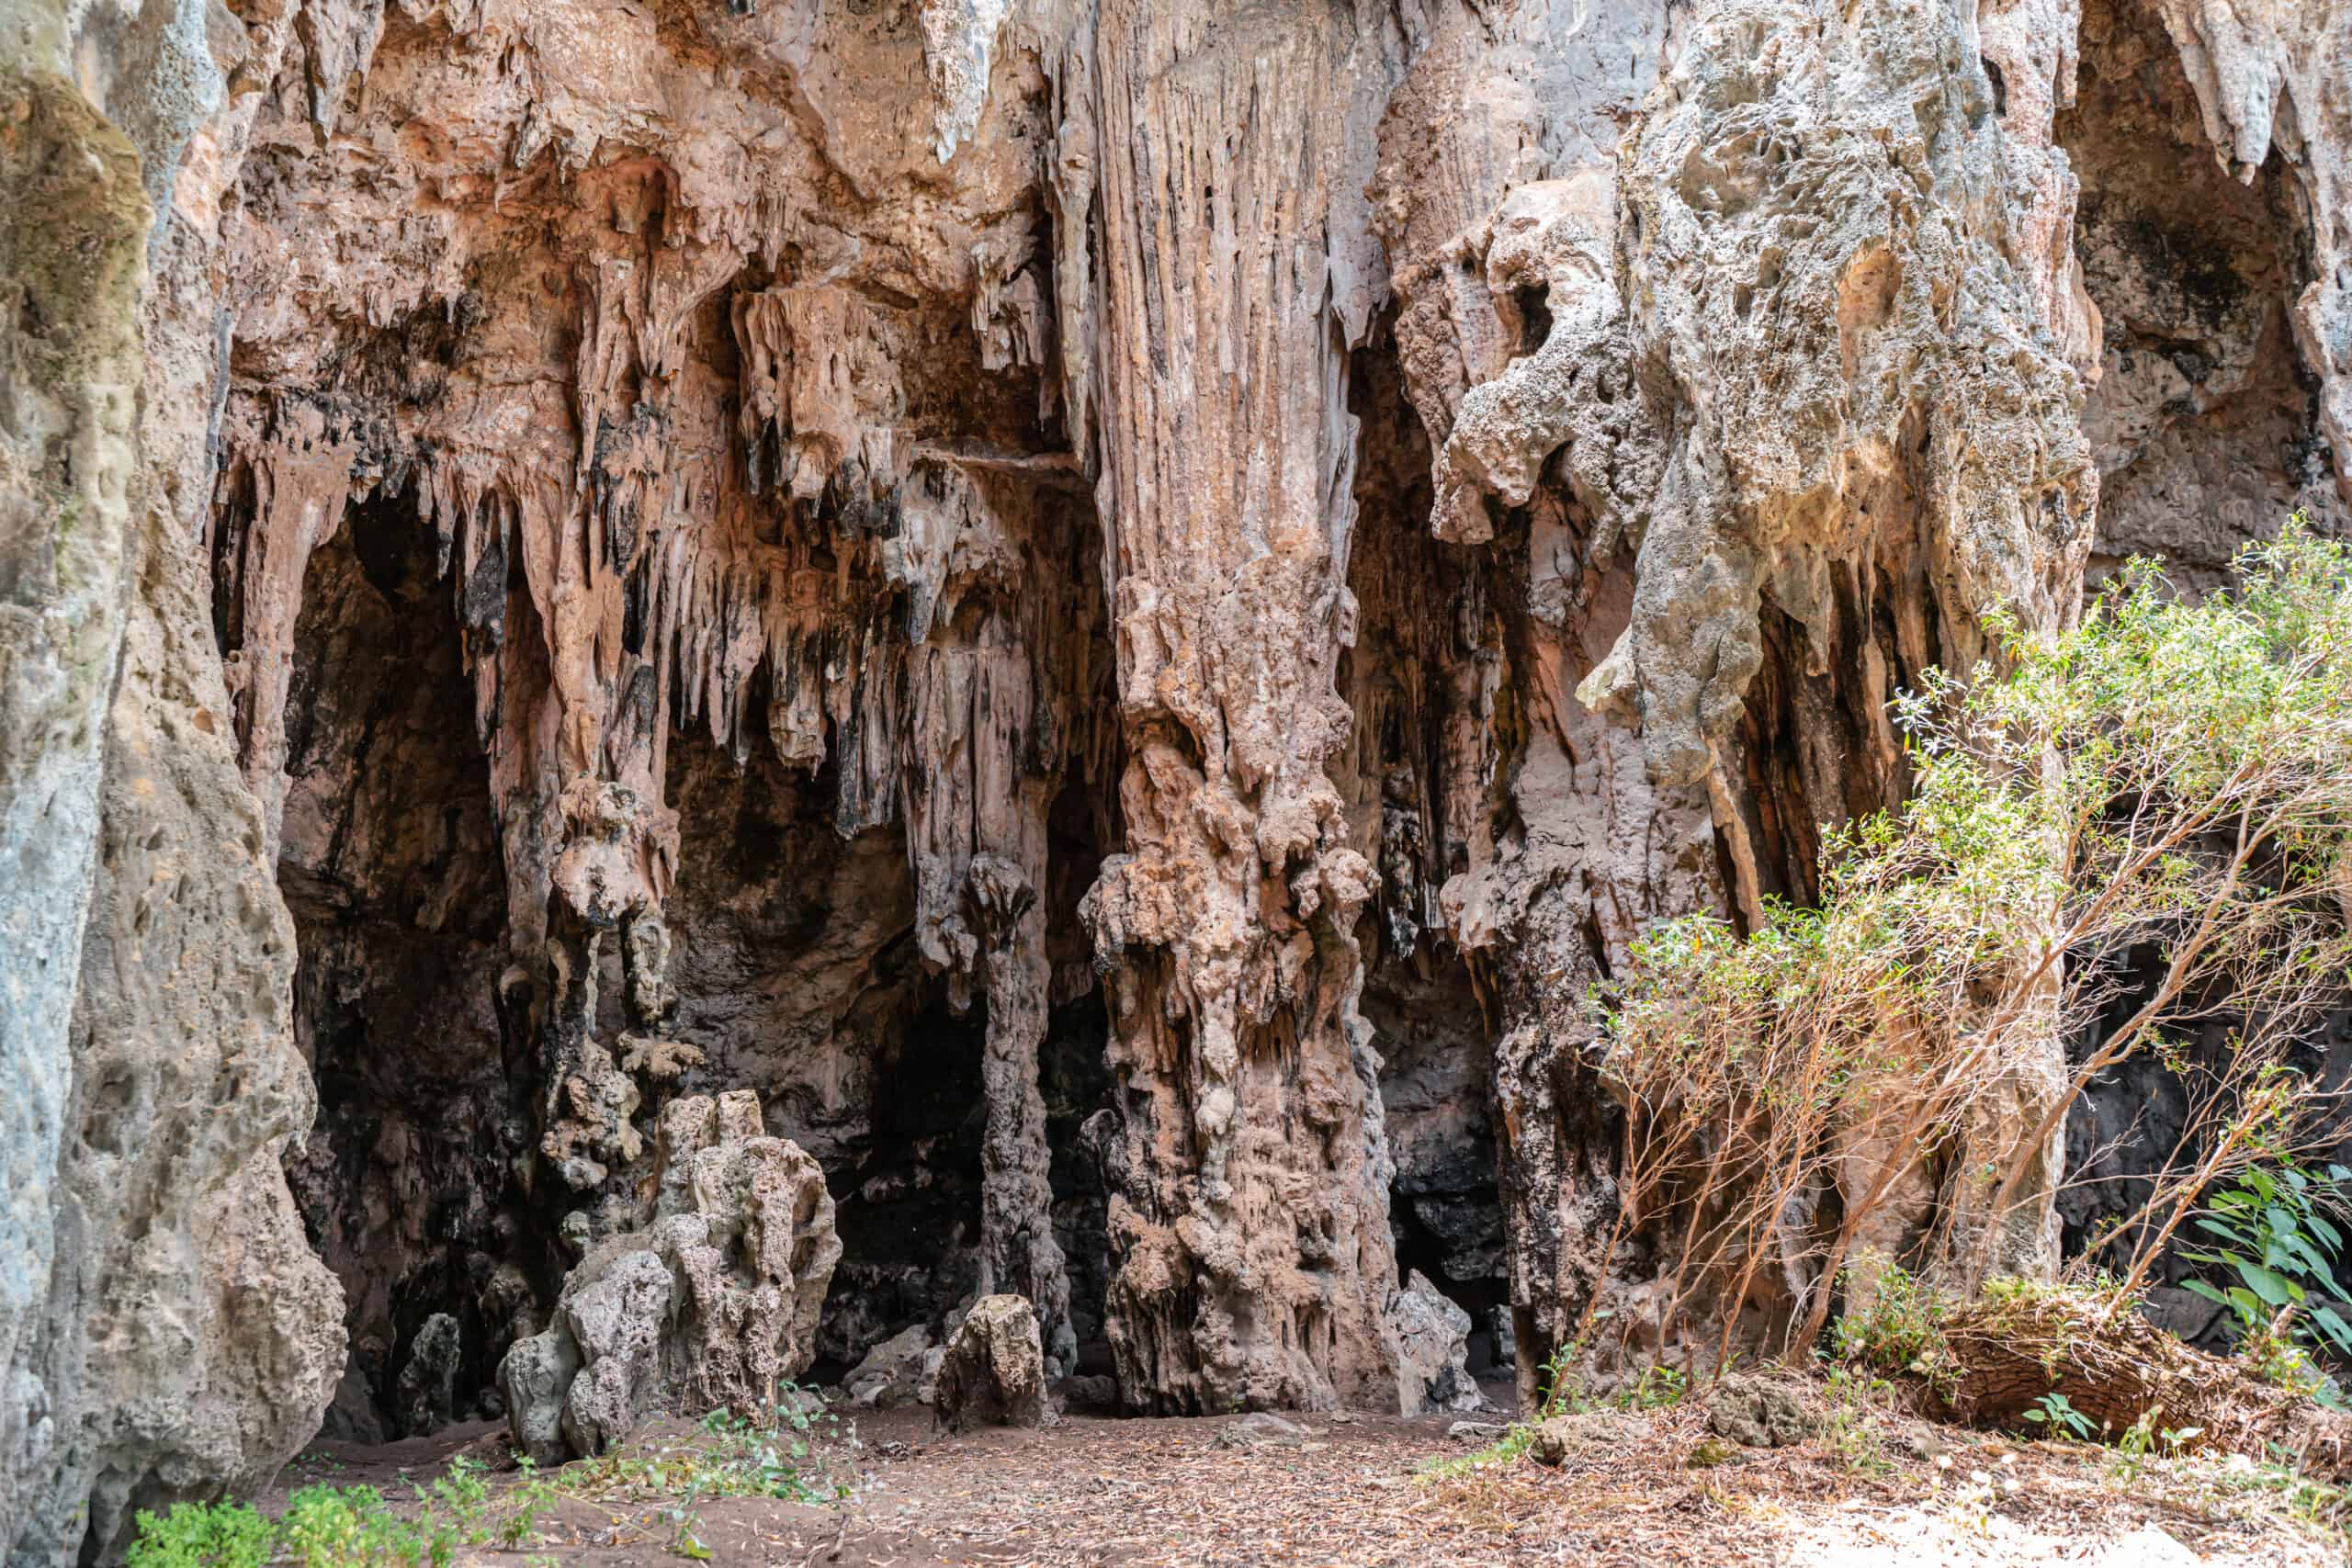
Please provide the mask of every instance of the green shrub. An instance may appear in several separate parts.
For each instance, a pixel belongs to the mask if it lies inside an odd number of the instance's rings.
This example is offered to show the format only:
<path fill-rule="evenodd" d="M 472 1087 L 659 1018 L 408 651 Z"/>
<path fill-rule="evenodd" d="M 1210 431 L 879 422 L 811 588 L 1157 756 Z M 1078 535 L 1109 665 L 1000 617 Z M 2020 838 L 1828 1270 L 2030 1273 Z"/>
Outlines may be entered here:
<path fill-rule="evenodd" d="M 1861 1272 L 1850 1268 L 1840 1280 L 1851 1303 L 1834 1326 L 1833 1348 L 1837 1359 L 1878 1373 L 1934 1376 L 1942 1371 L 1949 1357 L 1944 1336 L 1945 1299 L 1932 1285 L 1893 1263 L 1873 1260 L 1869 1289 L 1860 1289 Z"/>
<path fill-rule="evenodd" d="M 1675 1303 L 1707 1303 L 1720 1321 L 1736 1321 L 1763 1281 L 1804 1250 L 1832 1279 L 1899 1195 L 1920 1151 L 1950 1151 L 1936 1272 L 1971 1289 L 2004 1267 L 2017 1208 L 2050 1202 L 2041 1157 L 2085 1087 L 2133 1055 L 2154 1055 L 2190 1078 L 2193 1118 L 2138 1213 L 2113 1231 L 2119 1303 L 2143 1285 L 2204 1191 L 2320 1136 L 2328 1097 L 2294 1068 L 2300 1047 L 2344 998 L 2352 942 L 2340 890 L 2352 858 L 2352 549 L 2296 525 L 2240 558 L 2234 590 L 2190 604 L 2171 591 L 2154 562 L 2132 562 L 2069 628 L 2037 632 L 2001 614 L 1988 617 L 1994 654 L 1968 671 L 1927 671 L 1891 704 L 1912 777 L 1904 805 L 1822 829 L 1818 908 L 1762 899 L 1740 927 L 1705 914 L 1652 925 L 1589 1004 L 1601 1039 L 1597 1064 L 1627 1112 L 1620 1190 L 1623 1212 L 1684 1240 L 1665 1262 Z M 2237 1024 L 2222 1050 L 2191 1063 L 2177 1043 L 2225 998 Z M 1836 1229 L 1809 1235 L 1788 1222 L 1794 1194 L 1835 1191 Z M 1825 1325 L 1830 1293 L 1820 1291 L 1792 1337 L 1808 1347 Z M 2098 1022 L 2069 1061 L 2067 1030 Z"/>
<path fill-rule="evenodd" d="M 2326 1300 L 2335 1294 L 2334 1269 L 2343 1248 L 2343 1234 L 2326 1214 L 2346 1207 L 2342 1187 L 2352 1174 L 2338 1165 L 2315 1177 L 2290 1162 L 2248 1169 L 2198 1213 L 2194 1225 L 2212 1240 L 2207 1247 L 2183 1250 L 2183 1256 L 2224 1276 L 2223 1285 L 2192 1278 L 2184 1287 L 2227 1308 L 2233 1315 L 2236 1348 L 2268 1382 L 2340 1404 L 2340 1390 L 2312 1359 L 2311 1350 L 2324 1348 L 2352 1358 L 2352 1328 Z"/>
<path fill-rule="evenodd" d="M 235 1501 L 209 1504 L 178 1503 L 162 1516 L 142 1509 L 136 1517 L 139 1534 L 125 1557 L 129 1568 L 264 1568 L 272 1556 L 273 1529 L 270 1522 L 251 1506 Z"/>
<path fill-rule="evenodd" d="M 343 1488 L 316 1484 L 293 1493 L 278 1529 L 283 1557 L 298 1568 L 446 1568 L 454 1558 L 458 1532 L 447 1523 L 429 1515 L 420 1521 L 409 1521 L 393 1513 L 380 1494 L 372 1486 L 357 1485 Z"/>

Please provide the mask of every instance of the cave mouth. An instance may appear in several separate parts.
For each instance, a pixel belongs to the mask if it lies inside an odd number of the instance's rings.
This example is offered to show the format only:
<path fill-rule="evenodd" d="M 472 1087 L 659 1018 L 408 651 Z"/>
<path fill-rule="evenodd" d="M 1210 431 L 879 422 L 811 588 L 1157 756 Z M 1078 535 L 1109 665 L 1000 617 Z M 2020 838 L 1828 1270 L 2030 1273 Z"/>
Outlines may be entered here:
<path fill-rule="evenodd" d="M 1468 705 L 1457 671 L 1478 659 L 1487 605 L 1515 592 L 1502 547 L 1467 547 L 1432 536 L 1431 445 L 1421 417 L 1408 399 L 1390 307 L 1349 360 L 1349 409 L 1358 423 L 1348 582 L 1359 608 L 1358 637 L 1340 651 L 1336 685 L 1355 716 L 1349 746 L 1332 761 L 1331 774 L 1382 879 L 1356 930 L 1365 974 L 1358 1009 L 1373 1031 L 1385 1134 L 1393 1168 L 1387 1207 L 1399 1287 L 1419 1273 L 1472 1319 L 1466 1354 L 1476 1375 L 1513 1361 L 1503 1202 L 1493 1109 L 1495 1043 L 1466 961 L 1446 937 L 1437 893 L 1448 877 L 1469 868 L 1473 852 L 1461 836 L 1466 802 L 1447 796 L 1462 785 L 1455 750 L 1486 719 Z M 1515 307 L 1539 331 L 1549 322 L 1539 293 L 1528 290 Z"/>
<path fill-rule="evenodd" d="M 392 1436 L 406 1427 L 400 1380 L 430 1318 L 445 1312 L 457 1321 L 456 1414 L 480 1413 L 516 1311 L 549 1286 L 532 1210 L 512 1181 L 514 1158 L 528 1148 L 527 1083 L 514 1059 L 493 1000 L 506 962 L 504 873 L 488 769 L 472 724 L 474 696 L 447 585 L 411 495 L 392 490 L 354 502 L 307 565 L 286 715 L 287 782 L 277 877 L 296 928 L 295 1033 L 318 1087 L 317 1123 L 284 1163 L 311 1244 L 344 1285 L 351 1362 L 326 1426 L 330 1437 Z"/>

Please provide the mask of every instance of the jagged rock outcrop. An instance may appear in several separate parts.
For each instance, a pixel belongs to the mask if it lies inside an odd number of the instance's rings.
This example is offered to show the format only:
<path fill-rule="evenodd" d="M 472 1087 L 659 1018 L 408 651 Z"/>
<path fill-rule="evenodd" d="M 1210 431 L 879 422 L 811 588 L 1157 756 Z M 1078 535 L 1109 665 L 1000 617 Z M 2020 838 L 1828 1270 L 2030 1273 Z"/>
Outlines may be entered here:
<path fill-rule="evenodd" d="M 0 18 L 0 288 L 7 296 L 0 343 L 0 1060 L 13 1087 L 0 1117 L 7 1197 L 0 1205 L 0 1543 L 11 1562 L 62 1562 L 119 1551 L 138 1508 L 264 1484 L 311 1434 L 345 1363 L 338 1290 L 305 1243 L 279 1168 L 282 1152 L 310 1126 L 313 1089 L 289 1039 L 294 942 L 253 800 L 237 777 L 217 658 L 205 629 L 206 582 L 186 543 L 201 525 L 209 480 L 204 399 L 220 349 L 211 276 L 221 246 L 219 204 L 236 176 L 250 106 L 230 97 L 205 34 L 156 9 L 57 7 L 38 1 Z M 244 57 L 266 72 L 286 32 L 266 25 L 248 34 Z"/>
<path fill-rule="evenodd" d="M 514 1344 L 499 1371 L 511 1431 L 517 1445 L 545 1463 L 605 1452 L 653 1412 L 765 1414 L 781 1381 L 800 1374 L 816 1353 L 818 1315 L 841 1252 L 831 1198 L 815 1161 L 790 1141 L 765 1135 L 755 1094 L 732 1090 L 716 1099 L 690 1095 L 669 1101 L 662 1112 L 655 1153 L 655 1191 L 639 1224 L 599 1243 L 567 1274 L 548 1327 Z"/>
<path fill-rule="evenodd" d="M 2194 583 L 2297 505 L 2332 530 L 2352 519 L 2344 3 L 2272 0 L 1412 0 L 1249 7 L 1208 0 L 247 3 L 94 7 L 36 0 L 0 23 L 0 1532 L 33 1561 L 107 1551 L 133 1506 L 259 1480 L 336 1396 L 349 1418 L 442 1415 L 486 1409 L 503 1360 L 518 1434 L 552 1453 L 584 1359 L 603 1399 L 572 1424 L 594 1447 L 695 1365 L 714 1403 L 775 1372 L 715 1348 L 747 1333 L 838 1373 L 886 1341 L 943 1338 L 958 1303 L 1010 1292 L 1035 1305 L 1043 1377 L 1112 1373 L 1129 1410 L 1384 1404 L 1402 1397 L 1398 1277 L 1420 1273 L 1510 1347 L 1524 1385 L 1595 1300 L 1632 1306 L 1659 1261 L 1653 1216 L 1623 1213 L 1585 998 L 1653 919 L 1815 892 L 1820 827 L 1900 798 L 1907 778 L 1884 704 L 1928 666 L 1974 660 L 1996 606 L 2055 626 L 2119 555 L 2156 548 Z M 713 1210 L 673 1186 L 673 1119 L 740 1087 L 838 1206 L 831 1301 L 758 1303 L 763 1263 L 710 1297 L 728 1327 L 676 1364 Z M 1987 1214 L 1955 1150 L 1900 1213 L 2011 1267 L 2051 1261 L 2055 1146 L 2016 1215 Z M 2057 1034 L 1974 1143 L 2013 1143 L 2059 1062 Z M 1813 1283 L 1793 1265 L 1770 1281 L 1765 1319 Z"/>

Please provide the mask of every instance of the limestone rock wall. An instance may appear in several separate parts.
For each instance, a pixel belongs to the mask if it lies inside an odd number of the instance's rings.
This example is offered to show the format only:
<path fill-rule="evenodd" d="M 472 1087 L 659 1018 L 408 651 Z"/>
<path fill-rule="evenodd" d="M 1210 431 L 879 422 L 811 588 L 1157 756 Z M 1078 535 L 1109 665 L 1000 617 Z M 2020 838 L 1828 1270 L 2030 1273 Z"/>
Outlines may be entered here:
<path fill-rule="evenodd" d="M 288 28 L 160 6 L 97 8 L 33 3 L 0 20 L 0 194 L 9 213 L 0 343 L 0 577 L 6 577 L 0 792 L 0 934 L 8 1073 L 6 1235 L 0 1236 L 0 1535 L 11 1562 L 71 1562 L 119 1551 L 137 1508 L 264 1484 L 311 1435 L 345 1364 L 337 1284 L 305 1243 L 278 1162 L 311 1123 L 312 1085 L 290 1043 L 294 940 L 253 797 L 238 777 L 201 558 L 187 547 L 209 504 L 209 392 L 222 346 L 216 272 L 251 103 L 230 92 L 232 63 L 270 72 Z"/>
<path fill-rule="evenodd" d="M 134 1500 L 247 1482 L 281 1458 L 351 1365 L 384 1419 L 422 1343 L 465 1415 L 582 1259 L 633 1223 L 664 1107 L 738 1085 L 822 1168 L 843 1250 L 815 1337 L 820 1371 L 993 1292 L 1034 1303 L 1049 1372 L 1111 1372 L 1132 1410 L 1399 1400 L 1396 1292 L 1416 1269 L 1532 1367 L 1597 1292 L 1637 1295 L 1657 1260 L 1612 1187 L 1613 1112 L 1589 1066 L 1580 1000 L 1650 919 L 1814 892 L 1820 825 L 1899 798 L 1906 781 L 1884 702 L 1928 665 L 1973 660 L 1995 606 L 2057 625 L 2118 556 L 2154 548 L 2197 582 L 2296 506 L 2339 528 L 2347 506 L 2344 59 L 2352 6 L 2183 0 L 252 0 L 47 4 L 7 24 L 0 485 L 0 1063 L 13 1074 L 0 1222 L 0 1522 L 34 1553 L 72 1553 L 71 1503 L 92 1495 L 101 1550 Z M 184 1291 L 186 1429 L 65 1365 L 132 1310 L 165 1253 L 221 1230 Z M 2033 1267 L 2058 1244 L 2040 1207 L 1994 1248 Z M 2043 1071 L 1980 1134 L 1999 1147 L 2050 1085 Z"/>

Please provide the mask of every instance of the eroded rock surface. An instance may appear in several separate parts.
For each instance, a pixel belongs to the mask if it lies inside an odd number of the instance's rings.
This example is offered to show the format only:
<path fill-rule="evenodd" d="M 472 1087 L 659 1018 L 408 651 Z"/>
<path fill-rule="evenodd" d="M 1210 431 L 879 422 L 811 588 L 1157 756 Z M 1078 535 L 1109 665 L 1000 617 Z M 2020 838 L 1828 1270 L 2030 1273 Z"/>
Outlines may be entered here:
<path fill-rule="evenodd" d="M 655 1411 L 691 1415 L 723 1409 L 750 1417 L 771 1410 L 779 1382 L 802 1372 L 816 1354 L 818 1315 L 841 1252 L 832 1201 L 815 1161 L 790 1141 L 765 1135 L 755 1095 L 735 1090 L 716 1099 L 687 1095 L 663 1109 L 655 1150 L 655 1194 L 639 1224 L 600 1242 L 566 1276 L 548 1327 L 514 1344 L 499 1371 L 511 1430 L 517 1444 L 544 1463 L 605 1452 Z"/>
<path fill-rule="evenodd" d="M 1039 1427 L 1054 1420 L 1036 1312 L 1023 1297 L 998 1293 L 977 1300 L 948 1341 L 936 1374 L 933 1404 L 937 1421 L 952 1432 L 962 1432 L 978 1426 Z"/>
<path fill-rule="evenodd" d="M 1501 1349 L 1523 1387 L 1595 1300 L 1637 1308 L 1657 1258 L 1612 1182 L 1616 1124 L 1582 1003 L 1651 920 L 1816 891 L 1820 827 L 1899 799 L 1908 780 L 1884 704 L 1927 668 L 1976 659 L 1993 610 L 2063 625 L 2087 575 L 2155 549 L 2195 584 L 2295 508 L 2345 526 L 2352 344 L 2342 0 L 1419 0 L 1248 8 L 1205 0 L 843 0 L 29 6 L 0 21 L 0 1065 L 24 1091 L 0 1109 L 0 1533 L 33 1561 L 108 1550 L 133 1506 L 256 1482 L 336 1399 L 347 1421 L 441 1417 L 506 1405 L 536 1451 L 604 1443 L 658 1395 L 727 1404 L 786 1365 L 845 1373 L 882 1344 L 944 1340 L 960 1303 L 1010 1293 L 1034 1304 L 1042 1379 L 1109 1375 L 1130 1410 L 1407 1404 L 1408 1336 L 1454 1322 L 1391 1313 L 1415 1270 L 1476 1321 L 1458 1368 Z M 839 1266 L 768 1258 L 742 1203 L 761 1181 L 832 1197 Z M 1999 1218 L 1960 1179 L 1939 1232 L 2032 1269 L 2058 1245 L 2046 1202 Z M 2061 1062 L 2055 1034 L 1973 1144 L 2006 1152 Z M 753 1096 L 715 1144 L 681 1124 L 724 1088 Z M 664 1146 L 806 1151 L 717 1161 L 707 1195 Z M 1798 1268 L 1764 1282 L 1758 1327 L 1812 1283 Z"/>

